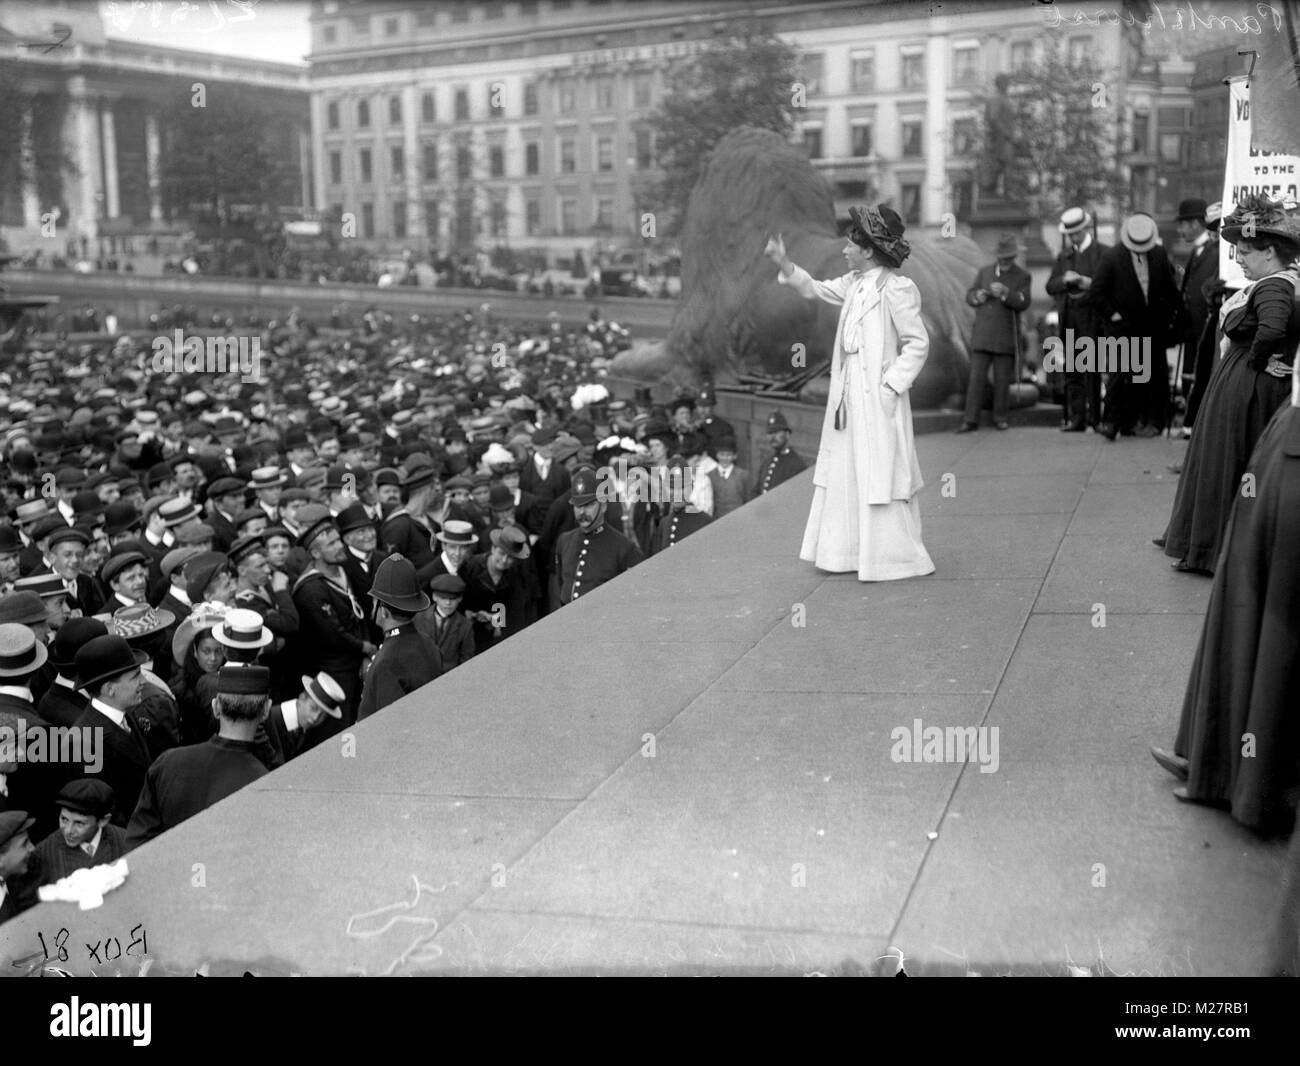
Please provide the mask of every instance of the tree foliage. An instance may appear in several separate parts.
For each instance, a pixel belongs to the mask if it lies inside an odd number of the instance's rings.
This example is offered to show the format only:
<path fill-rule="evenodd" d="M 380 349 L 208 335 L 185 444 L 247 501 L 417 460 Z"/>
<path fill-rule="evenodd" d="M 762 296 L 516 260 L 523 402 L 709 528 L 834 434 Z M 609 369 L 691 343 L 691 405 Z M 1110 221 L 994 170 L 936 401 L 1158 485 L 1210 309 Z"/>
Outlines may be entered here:
<path fill-rule="evenodd" d="M 1026 199 L 1036 217 L 1048 217 L 1071 205 L 1113 201 L 1123 196 L 1124 182 L 1117 163 L 1117 117 L 1120 101 L 1115 98 L 1115 76 L 1097 65 L 1090 55 L 1070 63 L 1058 41 L 1049 41 L 1042 59 L 1011 74 L 1010 98 L 1015 118 L 1016 164 L 1006 176 L 1006 195 L 1014 199 Z M 985 128 L 980 163 L 989 165 L 996 155 Z M 991 90 L 984 95 L 985 103 L 993 95 Z"/>
<path fill-rule="evenodd" d="M 234 205 L 251 205 L 266 212 L 294 200 L 298 176 L 285 134 L 290 125 L 259 98 L 236 87 L 209 87 L 202 107 L 193 106 L 193 96 L 181 93 L 159 123 L 167 141 L 160 175 L 164 202 L 172 213 L 220 226 L 229 226 L 236 217 Z"/>
<path fill-rule="evenodd" d="M 745 126 L 771 130 L 787 137 L 793 131 L 796 114 L 794 84 L 798 81 L 796 52 L 789 44 L 769 33 L 747 25 L 738 35 L 674 65 L 668 72 L 668 90 L 650 121 L 655 133 L 656 162 L 664 174 L 657 190 L 660 235 L 673 232 L 684 217 L 689 199 L 716 145 L 727 133 Z"/>

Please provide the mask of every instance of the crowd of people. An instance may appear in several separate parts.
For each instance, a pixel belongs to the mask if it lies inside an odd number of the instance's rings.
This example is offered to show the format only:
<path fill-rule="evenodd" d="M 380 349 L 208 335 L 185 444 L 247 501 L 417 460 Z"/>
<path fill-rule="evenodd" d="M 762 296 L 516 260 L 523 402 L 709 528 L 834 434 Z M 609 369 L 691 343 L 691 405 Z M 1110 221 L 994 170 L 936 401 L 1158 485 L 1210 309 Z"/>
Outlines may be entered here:
<path fill-rule="evenodd" d="M 0 725 L 0 921 L 33 903 L 35 889 L 81 868 L 105 863 L 513 635 L 804 469 L 779 410 L 766 424 L 771 455 L 747 470 L 733 427 L 718 417 L 711 386 L 657 405 L 648 386 L 615 398 L 601 379 L 618 339 L 597 312 L 582 329 L 566 329 L 555 315 L 532 330 L 496 323 L 486 307 L 456 316 L 399 321 L 372 308 L 354 323 L 338 311 L 319 327 L 296 312 L 261 327 L 262 358 L 254 381 L 212 370 L 160 373 L 152 370 L 152 330 L 234 327 L 233 318 L 178 307 L 160 311 L 140 333 L 90 338 L 34 332 L 42 321 L 5 336 L 0 386 Z M 31 752 L 66 750 L 72 733 L 82 741 L 80 761 L 43 762 Z M 79 309 L 78 326 L 103 322 L 94 309 Z"/>

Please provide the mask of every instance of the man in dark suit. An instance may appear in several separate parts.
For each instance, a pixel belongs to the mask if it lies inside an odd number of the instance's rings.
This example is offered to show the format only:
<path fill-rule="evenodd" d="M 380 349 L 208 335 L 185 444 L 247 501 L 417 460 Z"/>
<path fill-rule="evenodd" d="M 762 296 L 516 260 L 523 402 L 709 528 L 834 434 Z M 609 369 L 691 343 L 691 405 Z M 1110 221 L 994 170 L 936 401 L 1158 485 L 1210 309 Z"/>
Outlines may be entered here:
<path fill-rule="evenodd" d="M 532 435 L 533 455 L 520 472 L 519 489 L 536 497 L 535 509 L 544 516 L 555 498 L 570 487 L 570 473 L 563 464 L 554 460 L 551 448 L 559 433 L 553 426 L 537 429 Z"/>
<path fill-rule="evenodd" d="M 400 555 L 392 555 L 379 565 L 369 596 L 376 602 L 376 620 L 384 633 L 384 639 L 367 672 L 357 720 L 368 717 L 439 676 L 443 670 L 440 651 L 414 627 L 414 616 L 430 607 L 430 598 L 420 588 L 414 566 Z"/>
<path fill-rule="evenodd" d="M 1117 433 L 1151 438 L 1162 433 L 1169 417 L 1169 394 L 1166 349 L 1181 333 L 1183 312 L 1175 274 L 1165 250 L 1160 246 L 1156 222 L 1150 215 L 1138 213 L 1126 218 L 1121 229 L 1121 243 L 1104 255 L 1092 288 L 1112 343 L 1121 342 L 1110 350 L 1119 355 L 1120 365 L 1107 367 L 1111 372 L 1105 399 L 1103 434 L 1113 441 Z M 1126 354 L 1129 367 L 1121 365 Z"/>
<path fill-rule="evenodd" d="M 464 580 L 453 574 L 442 574 L 434 578 L 429 584 L 432 606 L 416 615 L 414 622 L 417 631 L 438 648 L 442 661 L 444 674 L 474 656 L 476 648 L 471 621 L 458 609 L 466 587 Z"/>
<path fill-rule="evenodd" d="M 734 427 L 727 421 L 715 416 L 716 402 L 716 394 L 711 386 L 705 385 L 701 389 L 695 403 L 696 421 L 696 430 L 705 438 L 706 447 L 714 449 L 720 439 L 736 437 Z"/>
<path fill-rule="evenodd" d="M 220 477 L 209 486 L 207 496 L 209 509 L 206 521 L 215 531 L 213 546 L 216 551 L 227 552 L 237 537 L 235 517 L 243 508 L 246 486 L 246 482 L 234 477 Z"/>
<path fill-rule="evenodd" d="M 789 447 L 790 428 L 782 412 L 778 410 L 773 412 L 767 420 L 766 429 L 768 443 L 773 453 L 765 462 L 758 473 L 756 495 L 766 492 L 806 469 L 806 461 Z"/>
<path fill-rule="evenodd" d="M 39 865 L 38 880 L 39 885 L 53 884 L 79 870 L 114 862 L 126 854 L 125 831 L 111 823 L 110 818 L 115 805 L 112 788 L 102 780 L 86 777 L 67 782 L 55 800 L 59 811 L 59 828 L 43 838 L 36 848 L 36 858 Z"/>
<path fill-rule="evenodd" d="M 1105 327 L 1093 298 L 1093 282 L 1104 255 L 1110 248 L 1097 242 L 1092 233 L 1092 216 L 1081 207 L 1071 207 L 1062 214 L 1058 227 L 1065 241 L 1046 284 L 1046 290 L 1055 300 L 1061 340 L 1072 337 L 1076 342 L 1085 338 L 1096 340 L 1105 335 Z M 1077 371 L 1066 368 L 1065 377 L 1065 408 L 1062 432 L 1084 432 L 1088 426 L 1097 427 L 1101 421 L 1101 374 L 1093 371 Z"/>
<path fill-rule="evenodd" d="M 128 848 L 134 848 L 220 801 L 268 772 L 256 754 L 254 737 L 258 726 L 270 711 L 270 671 L 264 667 L 242 664 L 226 665 L 219 670 L 214 710 L 219 722 L 218 734 L 201 743 L 172 749 L 160 756 L 150 768 L 129 822 L 126 841 Z"/>
<path fill-rule="evenodd" d="M 1202 335 L 1212 317 L 1212 310 L 1205 290 L 1218 282 L 1219 273 L 1218 210 L 1211 221 L 1205 200 L 1195 198 L 1181 201 L 1176 222 L 1179 237 L 1193 247 L 1189 259 L 1183 268 L 1180 292 L 1184 305 L 1186 328 L 1182 336 L 1182 368 L 1180 385 L 1188 399 L 1183 428 L 1192 427 L 1214 365 L 1217 349 L 1212 334 L 1210 343 L 1202 345 Z"/>
<path fill-rule="evenodd" d="M 7 806 L 27 810 L 37 821 L 37 839 L 50 831 L 54 824 L 53 799 L 64 782 L 64 770 L 52 756 L 25 757 L 38 746 L 48 753 L 56 742 L 47 723 L 37 714 L 30 686 L 34 677 L 46 663 L 48 651 L 28 626 L 18 623 L 0 623 L 0 738 L 8 742 L 0 745 L 0 773 L 4 776 Z"/>
<path fill-rule="evenodd" d="M 130 722 L 127 710 L 139 702 L 144 682 L 140 667 L 150 658 L 145 652 L 133 650 L 125 638 L 108 635 L 91 639 L 76 652 L 77 685 L 90 695 L 90 704 L 75 724 L 78 729 L 96 729 L 100 738 L 102 766 L 86 765 L 83 771 L 86 775 L 97 776 L 112 787 L 115 797 L 113 824 L 126 826 L 139 796 L 152 759 L 145 738 Z"/>
<path fill-rule="evenodd" d="M 94 577 L 80 571 L 92 538 L 81 527 L 72 526 L 53 532 L 48 539 L 47 556 L 44 565 L 35 571 L 34 575 L 53 573 L 61 579 L 67 589 L 69 606 L 79 609 L 84 617 L 100 613 L 107 599 L 107 595 Z"/>
<path fill-rule="evenodd" d="M 37 714 L 50 725 L 70 727 L 79 719 L 89 705 L 89 697 L 76 687 L 75 654 L 85 643 L 108 632 L 105 623 L 96 618 L 72 618 L 62 625 L 50 647 L 49 660 L 57 670 L 55 679 L 38 705 Z"/>
<path fill-rule="evenodd" d="M 387 554 L 402 554 L 415 566 L 422 582 L 427 581 L 432 572 L 429 568 L 436 558 L 433 542 L 436 531 L 430 523 L 428 514 L 441 492 L 440 467 L 432 460 L 425 458 L 421 462 L 412 456 L 403 486 L 407 494 L 406 503 L 387 517 L 381 525 L 379 533 L 379 546 Z"/>
<path fill-rule="evenodd" d="M 1019 312 L 1028 308 L 1031 276 L 1014 261 L 1022 249 L 1016 236 L 1008 233 L 1000 236 L 996 249 L 996 262 L 981 268 L 966 295 L 967 303 L 976 308 L 975 322 L 971 340 L 971 369 L 967 392 L 964 419 L 957 432 L 969 432 L 978 428 L 989 366 L 993 367 L 993 422 L 998 430 L 1008 429 L 1009 392 L 1019 348 Z"/>

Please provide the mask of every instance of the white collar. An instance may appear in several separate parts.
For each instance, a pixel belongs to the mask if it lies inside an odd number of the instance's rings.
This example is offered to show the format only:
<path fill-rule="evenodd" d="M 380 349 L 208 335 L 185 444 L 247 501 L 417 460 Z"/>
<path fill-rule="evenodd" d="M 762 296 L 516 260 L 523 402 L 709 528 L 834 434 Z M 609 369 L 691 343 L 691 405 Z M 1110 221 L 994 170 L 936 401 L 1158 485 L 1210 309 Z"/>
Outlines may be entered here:
<path fill-rule="evenodd" d="M 1209 231 L 1205 230 L 1196 239 L 1193 243 L 1193 249 L 1198 250 L 1208 244 L 1211 236 Z"/>
<path fill-rule="evenodd" d="M 35 703 L 32 694 L 28 686 L 9 685 L 0 684 L 0 694 L 10 695 L 24 700 L 29 703 Z"/>
<path fill-rule="evenodd" d="M 75 691 L 77 687 L 75 680 L 65 677 L 60 673 L 56 673 L 53 683 Z"/>
<path fill-rule="evenodd" d="M 193 606 L 192 602 L 188 596 L 187 590 L 183 586 L 178 586 L 173 584 L 169 590 L 170 594 L 183 604 L 187 606 Z"/>
<path fill-rule="evenodd" d="M 78 845 L 79 849 L 88 855 L 93 858 L 99 847 L 101 840 L 103 830 L 101 826 L 90 841 Z"/>
<path fill-rule="evenodd" d="M 454 566 L 444 550 L 441 554 L 441 560 L 449 573 L 454 575 L 457 574 L 458 567 Z"/>
<path fill-rule="evenodd" d="M 126 716 L 123 711 L 108 705 L 96 697 L 92 697 L 89 704 L 112 721 L 116 725 L 124 729 L 130 728 L 126 725 Z"/>

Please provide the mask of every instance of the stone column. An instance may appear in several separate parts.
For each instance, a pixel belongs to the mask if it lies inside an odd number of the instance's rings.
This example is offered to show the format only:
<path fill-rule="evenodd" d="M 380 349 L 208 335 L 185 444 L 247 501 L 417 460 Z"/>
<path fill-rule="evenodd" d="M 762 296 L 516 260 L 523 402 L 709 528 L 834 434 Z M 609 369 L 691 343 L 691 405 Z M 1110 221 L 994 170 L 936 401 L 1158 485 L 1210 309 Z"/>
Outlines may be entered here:
<path fill-rule="evenodd" d="M 409 84 L 402 89 L 403 145 L 405 164 L 403 185 L 407 216 L 407 236 L 400 239 L 403 246 L 415 250 L 427 247 L 427 242 L 423 238 L 425 228 L 423 205 L 420 193 L 422 178 L 418 132 L 419 112 L 419 99 L 416 84 Z"/>
<path fill-rule="evenodd" d="M 149 198 L 149 213 L 151 222 L 161 222 L 163 218 L 160 165 L 161 146 L 157 114 L 149 111 L 145 117 L 146 159 L 146 170 Z"/>
<path fill-rule="evenodd" d="M 76 164 L 76 173 L 69 199 L 78 235 L 92 240 L 98 236 L 99 205 L 98 197 L 102 192 L 99 128 L 95 100 L 88 92 L 83 75 L 75 75 L 69 79 L 68 144 Z"/>
<path fill-rule="evenodd" d="M 33 118 L 33 107 L 29 102 L 21 114 L 20 143 L 20 166 L 21 194 L 23 214 L 23 228 L 30 230 L 39 230 L 41 223 L 41 208 L 37 186 L 34 143 L 32 134 Z"/>
<path fill-rule="evenodd" d="M 106 218 L 113 219 L 120 215 L 119 183 L 117 160 L 114 112 L 112 99 L 106 99 L 102 102 L 100 114 L 102 129 L 102 155 L 105 178 Z"/>
<path fill-rule="evenodd" d="M 326 209 L 328 203 L 326 191 L 327 173 L 324 141 L 326 130 L 325 114 L 326 108 L 324 94 L 315 91 L 310 97 L 311 121 L 310 131 L 312 168 L 311 178 L 315 194 L 314 198 L 316 208 L 322 211 Z"/>
<path fill-rule="evenodd" d="M 948 38 L 947 34 L 933 33 L 927 40 L 926 63 L 927 104 L 925 120 L 926 142 L 924 150 L 926 166 L 921 203 L 921 224 L 926 225 L 938 225 L 943 213 L 948 210 L 948 179 L 947 174 L 949 105 L 947 100 L 948 80 Z"/>

